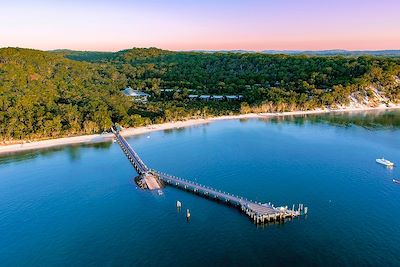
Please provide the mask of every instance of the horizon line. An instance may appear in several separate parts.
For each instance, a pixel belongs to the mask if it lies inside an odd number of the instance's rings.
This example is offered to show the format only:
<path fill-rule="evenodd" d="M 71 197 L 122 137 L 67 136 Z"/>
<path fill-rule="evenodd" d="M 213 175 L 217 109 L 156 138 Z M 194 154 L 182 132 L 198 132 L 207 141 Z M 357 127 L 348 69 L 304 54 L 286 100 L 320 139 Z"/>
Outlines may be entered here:
<path fill-rule="evenodd" d="M 155 46 L 149 46 L 143 47 L 135 46 L 127 48 L 116 50 L 94 50 L 62 48 L 48 49 L 42 49 L 29 47 L 9 46 L 4 46 L 0 48 L 0 49 L 11 48 L 36 50 L 48 52 L 56 51 L 58 50 L 88 52 L 95 52 L 114 53 L 126 50 L 133 49 L 147 49 L 154 48 L 166 51 L 181 52 L 232 52 L 237 51 L 250 52 L 254 52 L 256 53 L 269 51 L 290 52 L 327 52 L 331 51 L 344 52 L 369 52 L 392 51 L 400 51 L 400 48 L 371 49 L 362 49 L 350 50 L 341 48 L 323 49 L 259 49 L 261 50 L 255 49 L 243 49 L 239 48 L 235 49 L 187 49 L 181 50 L 171 49 L 167 49 Z"/>

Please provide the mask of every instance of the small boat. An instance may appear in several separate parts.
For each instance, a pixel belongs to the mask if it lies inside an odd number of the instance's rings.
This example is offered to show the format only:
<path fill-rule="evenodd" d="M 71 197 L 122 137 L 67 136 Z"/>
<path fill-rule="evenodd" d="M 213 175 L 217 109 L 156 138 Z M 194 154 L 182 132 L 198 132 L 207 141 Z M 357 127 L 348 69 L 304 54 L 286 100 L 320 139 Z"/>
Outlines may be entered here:
<path fill-rule="evenodd" d="M 395 179 L 391 180 L 395 183 L 400 184 L 400 180 Z"/>
<path fill-rule="evenodd" d="M 163 195 L 163 191 L 161 190 L 156 191 L 158 192 L 158 195 Z"/>
<path fill-rule="evenodd" d="M 380 159 L 376 159 L 376 162 L 383 165 L 390 167 L 393 167 L 394 165 L 394 163 L 386 159 L 382 158 Z"/>

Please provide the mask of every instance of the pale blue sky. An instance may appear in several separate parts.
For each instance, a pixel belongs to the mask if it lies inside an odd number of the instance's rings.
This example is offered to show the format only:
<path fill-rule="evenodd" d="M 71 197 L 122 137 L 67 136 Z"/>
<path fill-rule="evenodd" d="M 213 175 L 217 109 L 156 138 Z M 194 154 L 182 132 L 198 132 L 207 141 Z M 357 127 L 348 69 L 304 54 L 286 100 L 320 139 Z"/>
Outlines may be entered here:
<path fill-rule="evenodd" d="M 1 1 L 2 14 L 0 18 L 0 47 L 13 46 L 46 49 L 66 48 L 85 50 L 117 50 L 133 47 L 145 47 L 154 46 L 167 49 L 179 50 L 202 49 L 250 49 L 254 50 L 273 49 L 332 49 L 336 48 L 351 49 L 393 49 L 400 48 L 400 14 L 400 1 L 388 0 L 375 1 L 347 0 L 326 1 L 306 0 L 254 1 L 198 0 L 181 0 L 163 1 L 159 0 L 137 1 L 118 0 L 114 1 L 47 1 Z"/>

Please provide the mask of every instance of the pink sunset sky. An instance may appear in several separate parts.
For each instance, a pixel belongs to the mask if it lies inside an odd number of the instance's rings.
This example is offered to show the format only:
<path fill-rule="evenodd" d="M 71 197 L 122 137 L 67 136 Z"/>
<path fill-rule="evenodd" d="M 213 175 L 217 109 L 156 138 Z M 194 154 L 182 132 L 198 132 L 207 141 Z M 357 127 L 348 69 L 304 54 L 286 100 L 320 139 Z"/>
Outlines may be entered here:
<path fill-rule="evenodd" d="M 61 49 L 114 51 L 135 47 L 156 47 L 172 50 L 228 50 L 235 49 L 258 50 L 321 50 L 332 49 L 367 50 L 400 49 L 400 0 L 337 0 L 333 1 L 301 0 L 251 0 L 245 1 L 227 0 L 154 0 L 138 1 L 119 0 L 111 1 L 95 0 L 79 1 L 75 0 L 61 1 L 20 1 L 16 0 L 1 4 L 0 29 L 0 47 L 26 47 L 46 50 L 53 49 Z"/>

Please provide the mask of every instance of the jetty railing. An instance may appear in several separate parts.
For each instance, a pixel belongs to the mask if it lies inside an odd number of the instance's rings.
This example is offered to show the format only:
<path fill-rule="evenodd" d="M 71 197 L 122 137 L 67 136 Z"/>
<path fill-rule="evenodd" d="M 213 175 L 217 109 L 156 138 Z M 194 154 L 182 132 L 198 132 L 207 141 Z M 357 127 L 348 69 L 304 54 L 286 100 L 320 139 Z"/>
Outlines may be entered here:
<path fill-rule="evenodd" d="M 163 183 L 194 193 L 194 194 L 218 201 L 238 208 L 251 218 L 256 223 L 265 223 L 275 221 L 285 221 L 286 218 L 293 218 L 303 214 L 307 214 L 308 208 L 301 204 L 299 204 L 296 210 L 294 204 L 291 210 L 287 206 L 283 207 L 275 207 L 270 203 L 262 203 L 254 201 L 207 186 L 158 171 L 157 170 L 149 169 L 139 156 L 120 133 L 112 127 L 112 130 L 116 137 L 118 143 L 140 176 L 142 174 L 151 173 L 155 174 Z"/>

